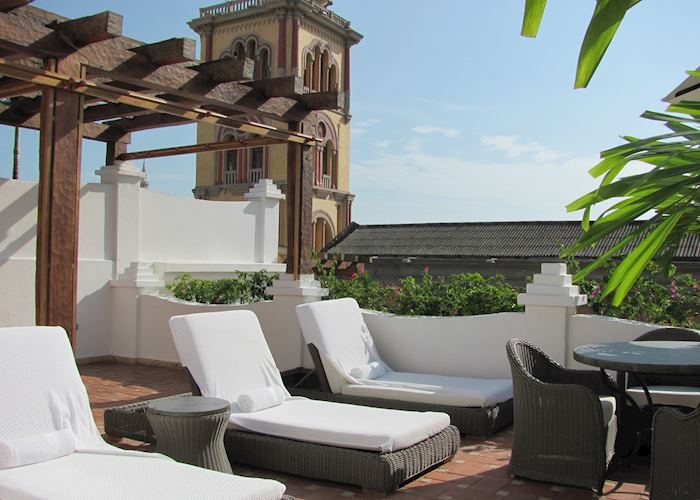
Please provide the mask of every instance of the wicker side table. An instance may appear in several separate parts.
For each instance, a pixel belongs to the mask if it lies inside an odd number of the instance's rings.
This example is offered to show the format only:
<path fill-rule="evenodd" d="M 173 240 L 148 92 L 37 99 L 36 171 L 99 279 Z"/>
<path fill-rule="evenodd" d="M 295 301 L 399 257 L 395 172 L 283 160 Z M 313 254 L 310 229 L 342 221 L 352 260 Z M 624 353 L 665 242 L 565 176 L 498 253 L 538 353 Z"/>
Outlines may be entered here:
<path fill-rule="evenodd" d="M 156 450 L 180 462 L 226 473 L 233 473 L 224 448 L 223 438 L 230 411 L 229 403 L 223 399 L 195 396 L 152 401 L 148 406 L 146 412 L 148 420 L 154 431 L 156 439 Z"/>

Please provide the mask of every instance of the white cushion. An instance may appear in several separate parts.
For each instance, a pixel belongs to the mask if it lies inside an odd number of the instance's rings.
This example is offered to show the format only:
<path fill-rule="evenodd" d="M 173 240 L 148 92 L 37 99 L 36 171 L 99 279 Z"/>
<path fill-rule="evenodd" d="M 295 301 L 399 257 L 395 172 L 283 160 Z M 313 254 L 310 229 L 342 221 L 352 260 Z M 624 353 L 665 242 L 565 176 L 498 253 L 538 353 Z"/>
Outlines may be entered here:
<path fill-rule="evenodd" d="M 444 430 L 450 423 L 449 416 L 443 413 L 429 412 L 413 412 L 375 408 L 299 398 L 287 401 L 281 405 L 254 413 L 240 413 L 231 415 L 230 422 L 237 428 L 274 436 L 347 448 L 384 452 L 398 451 L 418 443 Z"/>
<path fill-rule="evenodd" d="M 322 355 L 322 362 L 326 372 L 338 371 L 344 380 L 332 376 L 328 378 L 333 392 L 338 393 L 344 383 L 359 383 L 350 373 L 352 369 L 375 362 L 383 366 L 386 371 L 392 371 L 381 358 L 363 318 L 361 311 L 355 299 L 347 298 L 332 300 L 320 301 L 297 306 L 296 311 L 306 344 L 313 343 Z"/>
<path fill-rule="evenodd" d="M 608 462 L 612 459 L 615 451 L 615 444 L 617 433 L 616 399 L 612 396 L 599 396 L 601 407 L 603 414 L 603 422 L 607 429 L 606 442 L 606 454 Z"/>
<path fill-rule="evenodd" d="M 39 435 L 9 440 L 0 440 L 0 469 L 10 468 L 43 462 L 71 454 L 75 451 L 75 439 L 71 430 L 63 429 Z"/>
<path fill-rule="evenodd" d="M 76 453 L 64 457 L 38 464 L 0 471 L 0 498 L 7 500 L 49 499 L 54 500 L 92 499 L 109 500 L 136 499 L 175 499 L 190 500 L 194 499 L 221 500 L 279 500 L 284 493 L 284 485 L 275 481 L 240 477 L 178 463 L 166 458 L 154 459 L 145 453 L 113 454 Z"/>
<path fill-rule="evenodd" d="M 239 411 L 237 400 L 242 394 L 272 386 L 278 386 L 286 398 L 292 397 L 284 386 L 279 372 L 265 339 L 257 318 L 253 312 L 245 310 L 239 310 L 175 316 L 170 319 L 170 325 L 175 345 L 183 366 L 188 368 L 203 395 L 221 398 L 231 402 L 233 414 Z"/>
<path fill-rule="evenodd" d="M 239 409 L 242 412 L 247 413 L 259 411 L 282 404 L 286 398 L 282 389 L 277 386 L 271 386 L 261 389 L 257 389 L 245 394 L 241 394 L 237 400 Z"/>
<path fill-rule="evenodd" d="M 389 372 L 384 376 L 358 384 L 345 384 L 341 389 L 342 394 L 433 404 L 440 404 L 450 406 L 477 407 L 491 407 L 513 398 L 512 381 L 507 379 L 483 379 L 397 372 Z"/>
<path fill-rule="evenodd" d="M 694 408 L 700 405 L 700 387 L 680 386 L 648 386 L 653 404 L 672 405 L 684 406 Z M 648 404 L 644 391 L 641 387 L 631 387 L 626 391 L 635 401 L 638 405 L 643 406 Z"/>
<path fill-rule="evenodd" d="M 66 332 L 60 327 L 19 327 L 0 329 L 0 440 L 7 441 L 35 436 L 68 428 L 74 435 L 76 452 L 56 459 L 0 471 L 0 496 L 3 500 L 26 499 L 185 499 L 198 498 L 275 500 L 282 496 L 285 486 L 274 481 L 243 478 L 177 463 L 162 455 L 121 450 L 107 444 L 99 434 L 90 409 L 87 393 L 76 366 Z"/>
<path fill-rule="evenodd" d="M 383 364 L 375 361 L 364 365 L 353 368 L 350 372 L 351 376 L 359 380 L 364 379 L 375 379 L 383 376 L 386 374 L 386 370 Z"/>

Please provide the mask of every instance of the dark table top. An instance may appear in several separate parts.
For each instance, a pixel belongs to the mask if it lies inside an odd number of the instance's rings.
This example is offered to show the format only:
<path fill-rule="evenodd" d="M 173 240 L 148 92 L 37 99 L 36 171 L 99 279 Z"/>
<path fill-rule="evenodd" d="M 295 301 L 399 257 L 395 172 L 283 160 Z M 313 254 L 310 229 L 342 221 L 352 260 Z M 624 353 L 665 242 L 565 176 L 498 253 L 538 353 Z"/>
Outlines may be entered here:
<path fill-rule="evenodd" d="M 154 401 L 148 404 L 148 411 L 161 415 L 180 417 L 192 417 L 212 415 L 220 413 L 230 409 L 230 404 L 225 400 L 211 397 L 193 396 L 179 397 Z"/>
<path fill-rule="evenodd" d="M 574 349 L 574 359 L 582 363 L 602 368 L 621 371 L 653 374 L 680 375 L 686 375 L 700 374 L 700 342 L 678 341 L 629 341 L 584 345 Z"/>

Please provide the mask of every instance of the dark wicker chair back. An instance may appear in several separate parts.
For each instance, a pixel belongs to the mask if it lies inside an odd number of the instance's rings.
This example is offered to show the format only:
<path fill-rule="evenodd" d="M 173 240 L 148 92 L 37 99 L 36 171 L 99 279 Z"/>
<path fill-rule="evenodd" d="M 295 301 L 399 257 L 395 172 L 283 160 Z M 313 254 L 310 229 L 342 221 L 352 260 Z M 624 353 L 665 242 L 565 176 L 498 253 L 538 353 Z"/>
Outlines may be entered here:
<path fill-rule="evenodd" d="M 638 337 L 634 340 L 641 341 L 689 341 L 700 342 L 700 332 L 688 329 L 675 327 L 666 327 L 649 331 Z M 648 385 L 653 386 L 681 386 L 700 387 L 700 376 L 694 375 L 650 375 L 643 375 L 644 382 Z"/>
<path fill-rule="evenodd" d="M 697 500 L 700 496 L 700 450 L 697 445 L 700 441 L 700 408 L 687 415 L 675 409 L 663 408 L 656 412 L 653 421 L 653 431 L 650 500 Z"/>
<path fill-rule="evenodd" d="M 615 436 L 614 428 L 609 435 L 599 397 L 612 394 L 600 372 L 565 369 L 536 347 L 523 339 L 510 339 L 506 347 L 512 373 L 514 397 L 514 437 L 510 465 L 510 474 L 532 479 L 595 489 L 601 493 L 611 454 L 610 449 Z"/>

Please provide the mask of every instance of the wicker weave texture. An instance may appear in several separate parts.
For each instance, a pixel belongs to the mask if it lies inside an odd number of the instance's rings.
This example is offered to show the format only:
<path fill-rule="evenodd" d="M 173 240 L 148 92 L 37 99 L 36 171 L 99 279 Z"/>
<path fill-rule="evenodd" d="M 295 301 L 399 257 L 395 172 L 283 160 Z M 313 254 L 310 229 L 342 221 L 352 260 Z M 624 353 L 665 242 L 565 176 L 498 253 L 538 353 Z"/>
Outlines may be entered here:
<path fill-rule="evenodd" d="M 224 438 L 225 447 L 231 463 L 238 463 L 318 479 L 328 480 L 361 486 L 366 489 L 388 492 L 395 491 L 400 485 L 450 459 L 457 451 L 460 443 L 459 430 L 451 425 L 440 433 L 407 449 L 385 454 L 329 446 L 227 429 Z M 105 430 L 108 435 L 116 437 L 125 437 L 153 443 L 156 438 L 145 414 L 146 401 L 112 408 L 105 412 Z M 188 394 L 173 396 L 180 397 Z"/>
<path fill-rule="evenodd" d="M 700 408 L 687 415 L 675 409 L 663 408 L 656 412 L 653 422 L 651 482 L 651 500 L 700 500 Z"/>
<path fill-rule="evenodd" d="M 356 485 L 366 489 L 388 493 L 394 491 L 403 484 L 451 458 L 456 452 L 459 446 L 459 432 L 454 426 L 450 426 L 440 433 L 411 447 L 391 453 L 381 454 L 373 452 L 336 447 L 232 430 L 227 431 L 224 439 L 231 463 L 238 463 L 316 479 L 327 480 Z"/>
<path fill-rule="evenodd" d="M 514 390 L 514 438 L 510 466 L 511 474 L 532 479 L 595 489 L 601 491 L 611 456 L 606 452 L 607 428 L 604 424 L 599 395 L 610 395 L 610 391 L 605 385 L 599 372 L 591 371 L 568 370 L 560 366 L 538 349 L 522 340 L 513 339 L 507 343 L 507 352 L 511 366 Z"/>
<path fill-rule="evenodd" d="M 231 474 L 232 470 L 224 448 L 223 435 L 227 425 L 230 409 L 217 414 L 192 417 L 185 417 L 160 414 L 146 410 L 147 419 L 154 431 L 155 435 L 159 437 L 157 441 L 156 450 L 180 462 Z"/>

